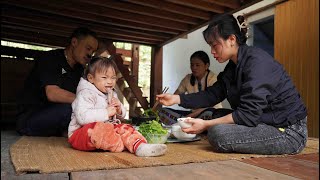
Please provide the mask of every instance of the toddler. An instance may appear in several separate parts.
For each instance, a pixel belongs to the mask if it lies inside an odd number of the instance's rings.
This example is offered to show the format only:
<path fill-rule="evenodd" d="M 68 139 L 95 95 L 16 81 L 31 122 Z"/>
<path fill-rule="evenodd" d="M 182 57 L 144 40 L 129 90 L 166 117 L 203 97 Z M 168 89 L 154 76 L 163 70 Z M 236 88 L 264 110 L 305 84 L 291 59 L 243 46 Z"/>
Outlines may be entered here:
<path fill-rule="evenodd" d="M 147 140 L 129 124 L 122 124 L 121 122 L 124 118 L 126 113 L 123 105 L 119 100 L 114 90 L 117 78 L 116 75 L 116 66 L 112 59 L 113 58 L 98 57 L 94 57 L 90 62 L 87 67 L 84 74 L 84 78 L 81 78 L 77 88 L 76 98 L 72 104 L 72 110 L 71 121 L 68 130 L 68 141 L 73 148 L 84 151 L 90 151 L 100 149 L 112 152 L 122 152 L 125 148 L 130 152 L 138 156 L 159 156 L 165 154 L 167 147 L 165 144 L 147 144 Z"/>

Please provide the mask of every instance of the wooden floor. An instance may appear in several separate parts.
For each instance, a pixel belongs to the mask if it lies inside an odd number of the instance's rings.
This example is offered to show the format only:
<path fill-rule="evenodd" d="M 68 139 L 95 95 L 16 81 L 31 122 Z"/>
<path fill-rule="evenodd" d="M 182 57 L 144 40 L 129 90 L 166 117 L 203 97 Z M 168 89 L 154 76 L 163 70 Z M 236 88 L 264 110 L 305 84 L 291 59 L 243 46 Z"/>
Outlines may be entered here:
<path fill-rule="evenodd" d="M 5 180 L 18 179 L 38 180 L 47 179 L 70 179 L 74 180 L 101 179 L 140 179 L 144 180 L 155 179 L 181 179 L 185 180 L 194 179 L 204 180 L 209 179 L 266 179 L 270 180 L 275 179 L 294 179 L 319 180 L 319 153 L 278 158 L 255 158 L 240 160 L 231 160 L 214 162 L 200 163 L 194 163 L 179 165 L 152 167 L 125 169 L 90 171 L 66 173 L 46 174 L 42 174 L 34 173 L 32 174 L 16 175 L 10 159 L 9 150 L 10 145 L 14 143 L 19 137 L 13 130 L 1 130 L 1 179 Z"/>

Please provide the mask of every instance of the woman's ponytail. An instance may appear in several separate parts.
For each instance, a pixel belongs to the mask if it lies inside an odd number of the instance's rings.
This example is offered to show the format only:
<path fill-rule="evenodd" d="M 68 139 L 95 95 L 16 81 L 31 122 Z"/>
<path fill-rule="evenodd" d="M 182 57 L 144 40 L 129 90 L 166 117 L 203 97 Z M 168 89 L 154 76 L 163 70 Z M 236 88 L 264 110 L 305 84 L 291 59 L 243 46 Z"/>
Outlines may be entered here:
<path fill-rule="evenodd" d="M 240 33 L 239 41 L 243 44 L 245 44 L 248 37 L 248 29 L 245 19 L 245 17 L 241 15 L 239 15 L 238 17 L 237 15 L 238 26 L 239 24 L 240 31 L 241 35 Z"/>

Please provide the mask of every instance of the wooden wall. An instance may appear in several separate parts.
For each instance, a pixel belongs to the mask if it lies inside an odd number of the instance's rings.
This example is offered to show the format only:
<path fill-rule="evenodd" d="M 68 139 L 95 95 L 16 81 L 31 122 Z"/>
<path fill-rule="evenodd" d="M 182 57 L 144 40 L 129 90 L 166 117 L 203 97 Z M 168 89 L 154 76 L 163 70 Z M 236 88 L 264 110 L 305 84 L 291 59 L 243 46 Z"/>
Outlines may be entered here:
<path fill-rule="evenodd" d="M 274 39 L 275 58 L 280 61 L 280 63 L 284 65 L 286 69 L 291 76 L 305 103 L 308 109 L 308 129 L 310 137 L 319 137 L 319 0 L 290 0 L 276 6 L 275 11 L 275 41 Z"/>

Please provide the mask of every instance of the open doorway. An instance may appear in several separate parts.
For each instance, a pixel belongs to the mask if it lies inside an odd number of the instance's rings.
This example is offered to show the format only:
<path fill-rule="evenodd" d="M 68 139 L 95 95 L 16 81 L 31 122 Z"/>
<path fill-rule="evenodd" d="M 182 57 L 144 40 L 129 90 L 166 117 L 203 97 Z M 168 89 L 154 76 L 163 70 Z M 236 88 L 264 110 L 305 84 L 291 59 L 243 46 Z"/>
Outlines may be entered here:
<path fill-rule="evenodd" d="M 274 15 L 252 22 L 250 22 L 250 26 L 251 32 L 250 31 L 251 36 L 250 39 L 252 40 L 248 44 L 262 49 L 269 53 L 273 58 L 274 56 Z"/>

